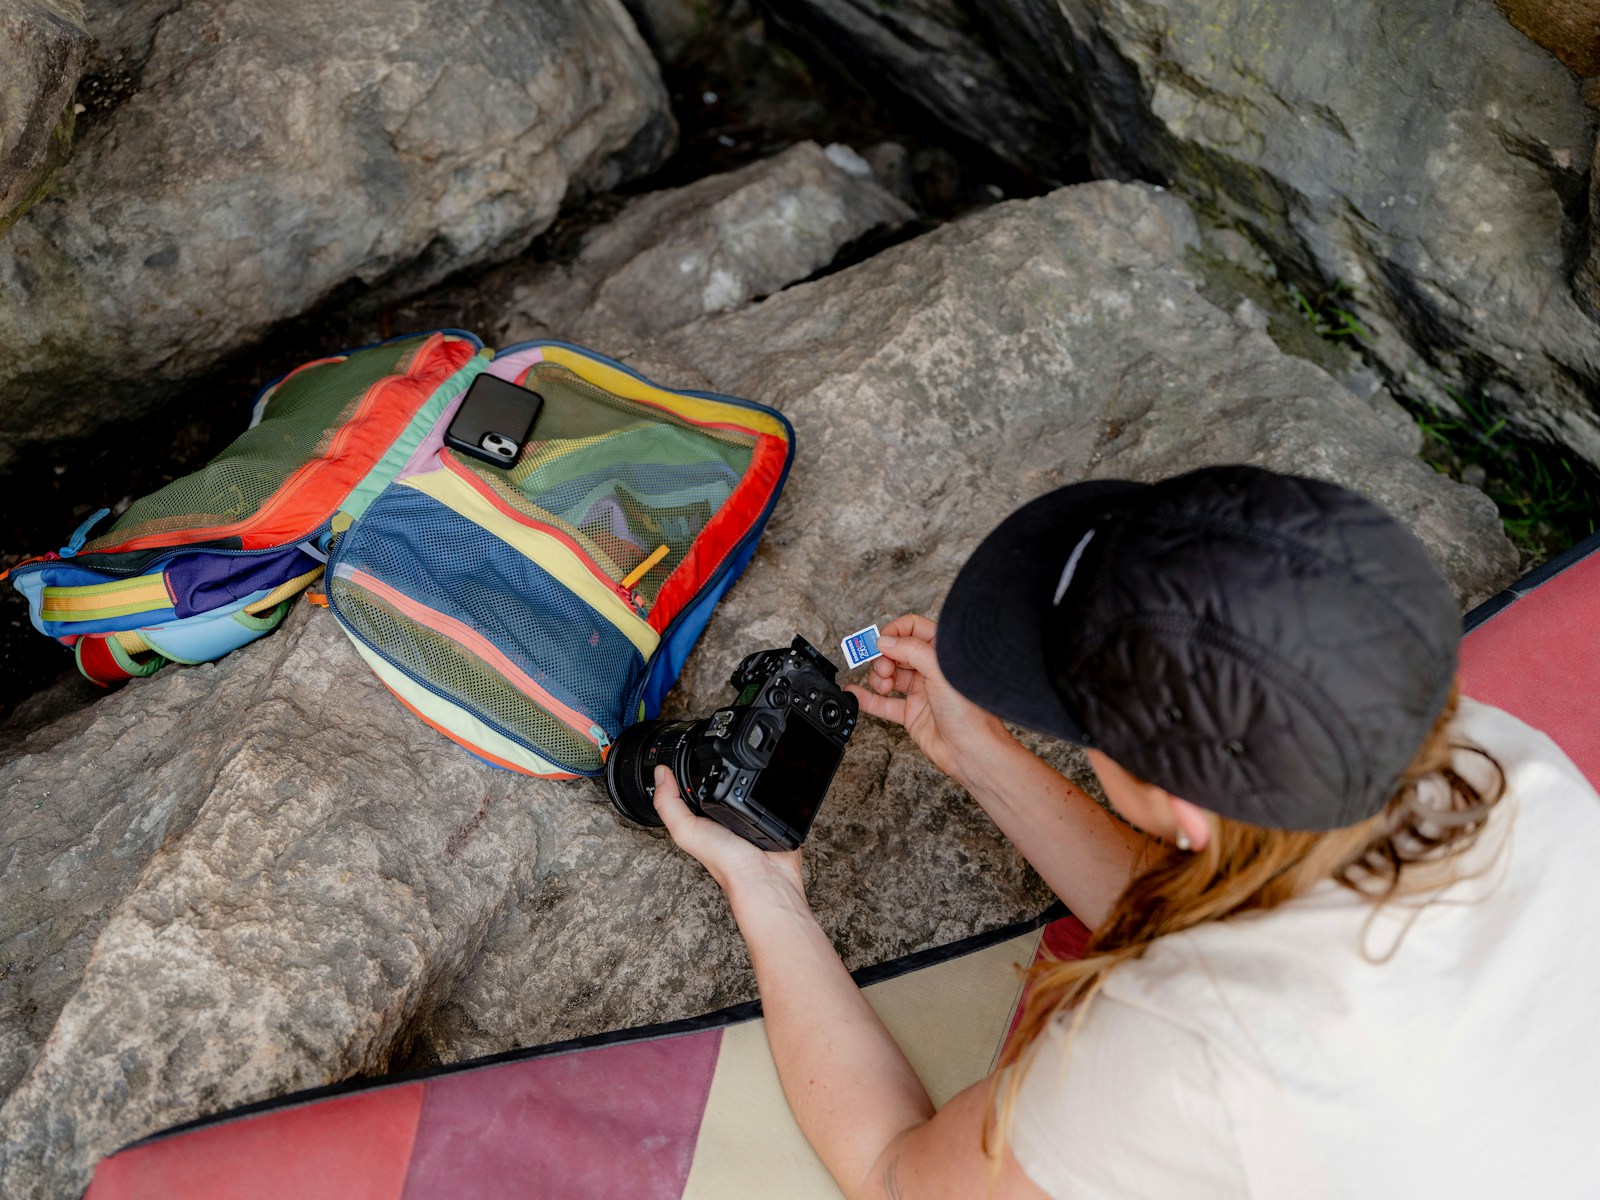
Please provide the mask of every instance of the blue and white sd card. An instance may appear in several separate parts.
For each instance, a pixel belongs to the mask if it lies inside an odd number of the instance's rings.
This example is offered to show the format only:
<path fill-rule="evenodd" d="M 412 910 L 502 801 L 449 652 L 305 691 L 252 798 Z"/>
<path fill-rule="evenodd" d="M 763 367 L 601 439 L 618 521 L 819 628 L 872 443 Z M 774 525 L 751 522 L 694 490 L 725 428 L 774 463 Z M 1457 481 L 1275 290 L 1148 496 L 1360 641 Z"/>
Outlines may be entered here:
<path fill-rule="evenodd" d="M 864 629 L 846 636 L 840 643 L 847 662 L 847 669 L 854 669 L 882 655 L 878 645 L 879 632 L 878 625 L 874 624 Z"/>

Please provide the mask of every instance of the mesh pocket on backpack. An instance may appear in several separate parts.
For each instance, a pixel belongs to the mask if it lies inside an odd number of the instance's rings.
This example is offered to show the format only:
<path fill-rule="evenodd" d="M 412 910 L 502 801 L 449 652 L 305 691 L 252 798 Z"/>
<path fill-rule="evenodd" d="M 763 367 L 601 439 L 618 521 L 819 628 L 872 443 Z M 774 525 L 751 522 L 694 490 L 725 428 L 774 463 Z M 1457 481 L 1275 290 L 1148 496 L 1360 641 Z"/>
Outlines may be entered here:
<path fill-rule="evenodd" d="M 614 740 L 624 723 L 622 707 L 643 676 L 644 655 L 627 635 L 539 565 L 496 536 L 413 487 L 392 486 L 341 541 L 327 595 L 337 614 L 361 640 L 438 692 L 574 773 L 597 773 L 602 755 L 593 728 Z"/>
<path fill-rule="evenodd" d="M 516 687 L 503 675 L 441 633 L 409 617 L 350 578 L 334 578 L 329 587 L 330 600 L 338 604 L 341 614 L 388 660 L 447 693 L 454 700 L 507 733 L 532 746 L 555 763 L 578 773 L 596 773 L 603 764 L 598 746 Z"/>
<path fill-rule="evenodd" d="M 619 398 L 552 362 L 534 363 L 525 382 L 546 399 L 530 440 L 513 469 L 503 470 L 460 455 L 455 460 L 473 472 L 505 505 L 573 540 L 604 574 L 619 584 L 664 546 L 667 552 L 629 586 L 648 612 L 662 584 L 680 564 L 700 532 L 732 494 L 749 467 L 756 442 L 755 436 L 695 425 L 657 407 Z"/>

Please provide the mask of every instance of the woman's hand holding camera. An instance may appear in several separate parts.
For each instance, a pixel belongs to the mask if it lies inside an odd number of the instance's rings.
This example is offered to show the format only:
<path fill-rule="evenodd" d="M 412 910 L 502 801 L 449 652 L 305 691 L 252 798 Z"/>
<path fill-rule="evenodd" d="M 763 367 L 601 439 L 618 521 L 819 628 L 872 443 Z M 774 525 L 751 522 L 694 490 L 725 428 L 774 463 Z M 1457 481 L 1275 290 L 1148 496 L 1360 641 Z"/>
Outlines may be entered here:
<path fill-rule="evenodd" d="M 710 818 L 694 815 L 682 798 L 676 779 L 666 765 L 657 765 L 654 774 L 654 805 L 675 843 L 704 866 L 731 900 L 773 899 L 787 905 L 796 901 L 805 908 L 800 851 L 778 852 L 763 850 Z"/>
<path fill-rule="evenodd" d="M 934 645 L 936 624 L 927 618 L 909 613 L 884 626 L 877 644 L 883 656 L 870 664 L 869 689 L 854 684 L 845 688 L 857 697 L 862 711 L 903 726 L 931 762 L 970 792 L 975 792 L 979 783 L 1007 754 L 1014 754 L 1021 748 L 999 719 L 965 698 L 950 685 L 939 668 Z"/>

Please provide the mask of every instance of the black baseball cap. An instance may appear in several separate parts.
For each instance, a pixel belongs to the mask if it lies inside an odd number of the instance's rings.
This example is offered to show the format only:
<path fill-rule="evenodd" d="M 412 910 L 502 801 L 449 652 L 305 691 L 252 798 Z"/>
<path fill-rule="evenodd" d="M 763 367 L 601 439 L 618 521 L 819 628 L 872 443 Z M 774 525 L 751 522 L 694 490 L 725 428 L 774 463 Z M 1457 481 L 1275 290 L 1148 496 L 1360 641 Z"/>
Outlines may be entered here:
<path fill-rule="evenodd" d="M 1089 481 L 1057 489 L 1014 512 L 980 544 L 958 575 L 942 608 L 936 642 L 941 669 L 958 691 L 1003 719 L 1102 751 L 1135 775 L 1220 815 L 1261 826 L 1320 831 L 1354 824 L 1381 810 L 1445 705 L 1456 670 L 1461 624 L 1453 592 L 1421 541 L 1377 504 L 1339 485 L 1238 465 L 1208 467 L 1161 482 Z"/>

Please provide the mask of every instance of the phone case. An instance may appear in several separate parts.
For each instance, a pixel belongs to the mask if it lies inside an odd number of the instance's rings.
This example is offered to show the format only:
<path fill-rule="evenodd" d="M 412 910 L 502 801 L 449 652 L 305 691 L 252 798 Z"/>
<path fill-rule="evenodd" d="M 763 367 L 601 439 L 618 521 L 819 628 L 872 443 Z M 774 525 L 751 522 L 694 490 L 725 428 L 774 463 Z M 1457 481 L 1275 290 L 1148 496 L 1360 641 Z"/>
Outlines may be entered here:
<path fill-rule="evenodd" d="M 512 467 L 526 442 L 544 399 L 539 393 L 484 373 L 474 380 L 445 434 L 445 443 L 464 454 L 499 467 Z"/>

